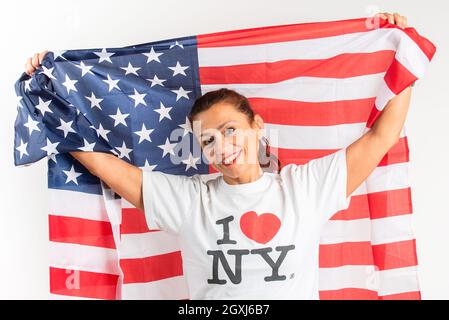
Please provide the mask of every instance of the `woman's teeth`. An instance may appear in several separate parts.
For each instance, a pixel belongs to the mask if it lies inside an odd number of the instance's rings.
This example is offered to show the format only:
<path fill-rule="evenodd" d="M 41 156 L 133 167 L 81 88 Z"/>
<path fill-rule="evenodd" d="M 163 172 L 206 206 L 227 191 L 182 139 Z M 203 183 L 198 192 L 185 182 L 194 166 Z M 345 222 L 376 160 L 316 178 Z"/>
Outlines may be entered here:
<path fill-rule="evenodd" d="M 228 157 L 223 160 L 223 163 L 226 164 L 230 164 L 234 159 L 238 157 L 241 152 L 241 150 Z"/>

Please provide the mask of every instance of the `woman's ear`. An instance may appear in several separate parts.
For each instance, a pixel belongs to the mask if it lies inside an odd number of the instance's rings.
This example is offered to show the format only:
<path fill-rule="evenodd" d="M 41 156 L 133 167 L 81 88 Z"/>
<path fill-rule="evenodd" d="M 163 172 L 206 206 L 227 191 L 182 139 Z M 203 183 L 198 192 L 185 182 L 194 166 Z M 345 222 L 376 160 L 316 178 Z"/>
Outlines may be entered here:
<path fill-rule="evenodd" d="M 254 118 L 254 122 L 256 126 L 258 139 L 260 139 L 262 135 L 262 132 L 264 128 L 264 123 L 263 119 L 259 114 L 255 114 Z"/>

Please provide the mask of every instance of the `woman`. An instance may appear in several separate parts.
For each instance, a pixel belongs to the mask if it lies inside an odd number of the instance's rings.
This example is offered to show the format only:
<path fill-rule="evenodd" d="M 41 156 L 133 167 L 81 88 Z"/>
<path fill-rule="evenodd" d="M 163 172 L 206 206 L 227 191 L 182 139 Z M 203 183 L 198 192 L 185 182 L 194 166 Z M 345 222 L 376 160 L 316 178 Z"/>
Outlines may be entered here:
<path fill-rule="evenodd" d="M 411 89 L 407 88 L 390 101 L 371 129 L 354 143 L 327 156 L 312 160 L 303 165 L 288 164 L 276 173 L 263 171 L 258 156 L 264 123 L 261 116 L 253 112 L 247 98 L 232 90 L 224 89 L 209 92 L 196 100 L 189 116 L 194 132 L 208 161 L 223 175 L 204 182 L 199 175 L 188 177 L 141 170 L 111 154 L 95 152 L 69 152 L 92 173 L 109 185 L 113 190 L 143 212 L 150 229 L 158 229 L 177 234 L 180 240 L 184 272 L 187 278 L 191 299 L 318 299 L 318 255 L 320 232 L 323 225 L 333 214 L 348 207 L 351 194 L 373 171 L 386 153 L 399 139 L 410 101 Z M 29 75 L 38 67 L 45 52 L 28 59 L 26 70 Z M 407 26 L 405 17 L 386 13 L 379 16 L 403 27 Z"/>

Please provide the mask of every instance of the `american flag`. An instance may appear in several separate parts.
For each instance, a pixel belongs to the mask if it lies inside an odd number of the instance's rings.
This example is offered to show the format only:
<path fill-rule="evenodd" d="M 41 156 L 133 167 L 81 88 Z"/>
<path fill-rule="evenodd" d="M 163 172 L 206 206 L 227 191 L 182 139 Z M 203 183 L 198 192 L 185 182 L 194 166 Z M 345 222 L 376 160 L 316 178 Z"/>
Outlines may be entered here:
<path fill-rule="evenodd" d="M 272 26 L 182 37 L 120 48 L 56 51 L 47 54 L 42 65 L 31 78 L 24 73 L 15 85 L 18 103 L 15 130 L 14 160 L 16 166 L 28 165 L 43 158 L 48 160 L 50 275 L 50 293 L 53 298 L 126 299 L 189 299 L 188 286 L 183 275 L 182 258 L 177 237 L 165 232 L 148 229 L 144 215 L 89 172 L 66 152 L 77 150 L 109 152 L 141 168 L 179 175 L 201 174 L 207 179 L 219 174 L 191 152 L 179 163 L 172 163 L 170 156 L 179 152 L 180 146 L 188 137 L 193 149 L 195 142 L 187 116 L 195 99 L 206 92 L 223 87 L 234 89 L 248 97 L 255 111 L 263 116 L 268 132 L 276 131 L 279 137 L 271 143 L 283 166 L 290 163 L 303 164 L 336 151 L 352 143 L 369 130 L 389 100 L 423 75 L 436 50 L 434 45 L 411 28 L 402 29 L 383 20 L 373 26 L 371 17 L 345 20 Z M 327 223 L 320 242 L 320 299 L 420 299 L 415 238 L 411 229 L 412 207 L 409 173 L 409 150 L 404 127 L 399 142 L 391 148 L 365 182 L 353 193 L 349 208 L 336 213 Z M 182 132 L 175 138 L 171 133 Z"/>

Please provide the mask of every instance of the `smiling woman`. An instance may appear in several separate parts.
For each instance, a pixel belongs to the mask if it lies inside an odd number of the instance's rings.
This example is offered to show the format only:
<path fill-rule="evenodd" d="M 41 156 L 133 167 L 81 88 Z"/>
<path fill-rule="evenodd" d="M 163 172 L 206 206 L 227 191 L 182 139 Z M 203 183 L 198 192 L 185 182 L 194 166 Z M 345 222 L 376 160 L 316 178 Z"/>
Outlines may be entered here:
<path fill-rule="evenodd" d="M 318 299 L 319 247 L 325 224 L 335 214 L 348 208 L 352 193 L 376 167 L 385 154 L 397 140 L 405 119 L 410 98 L 410 89 L 406 89 L 389 102 L 368 132 L 348 146 L 304 164 L 291 163 L 282 167 L 263 134 L 265 120 L 251 108 L 249 99 L 237 91 L 223 88 L 207 93 L 195 100 L 189 116 L 193 131 L 208 162 L 221 174 L 207 180 L 198 174 L 191 176 L 144 170 L 111 154 L 88 151 L 71 151 L 70 154 L 92 173 L 133 206 L 139 208 L 146 229 L 166 231 L 177 236 L 182 250 L 182 271 L 187 281 L 190 299 Z M 27 61 L 27 72 L 31 73 L 42 60 L 43 54 Z M 386 15 L 387 20 L 394 19 L 395 15 Z M 181 309 L 185 313 L 191 312 L 187 309 Z M 359 263 L 357 255 L 353 261 Z M 406 22 L 399 17 L 396 21 Z M 347 145 L 340 143 L 333 146 Z"/>
<path fill-rule="evenodd" d="M 206 93 L 197 99 L 194 104 L 189 115 L 189 119 L 194 129 L 194 133 L 200 142 L 203 151 L 210 164 L 224 175 L 226 181 L 231 184 L 249 182 L 260 175 L 261 168 L 271 172 L 279 172 L 281 164 L 276 155 L 272 154 L 268 139 L 262 135 L 264 124 L 262 117 L 254 112 L 247 98 L 236 91 L 224 88 Z"/>

